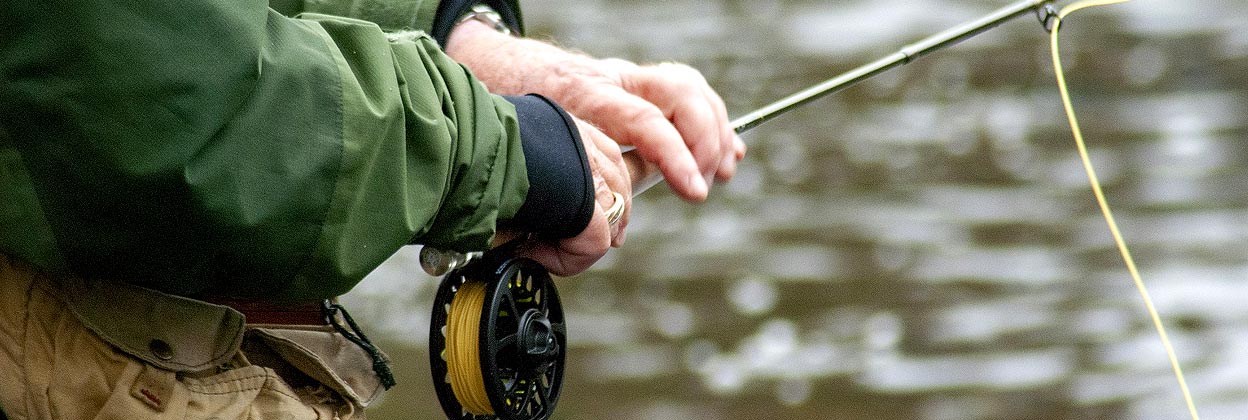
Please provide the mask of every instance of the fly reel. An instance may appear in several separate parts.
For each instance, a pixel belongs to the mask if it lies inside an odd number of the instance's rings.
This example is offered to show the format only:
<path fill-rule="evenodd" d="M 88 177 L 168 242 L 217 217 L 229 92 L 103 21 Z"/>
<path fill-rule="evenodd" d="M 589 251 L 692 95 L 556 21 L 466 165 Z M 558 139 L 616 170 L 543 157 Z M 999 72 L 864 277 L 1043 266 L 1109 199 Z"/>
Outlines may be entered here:
<path fill-rule="evenodd" d="M 561 304 L 549 273 L 539 264 L 529 259 L 511 256 L 509 251 L 495 250 L 447 273 L 442 280 L 435 297 L 429 338 L 431 367 L 434 385 L 441 406 L 450 419 L 463 420 L 497 419 L 514 420 L 541 420 L 550 418 L 560 393 L 565 366 L 566 330 Z"/>

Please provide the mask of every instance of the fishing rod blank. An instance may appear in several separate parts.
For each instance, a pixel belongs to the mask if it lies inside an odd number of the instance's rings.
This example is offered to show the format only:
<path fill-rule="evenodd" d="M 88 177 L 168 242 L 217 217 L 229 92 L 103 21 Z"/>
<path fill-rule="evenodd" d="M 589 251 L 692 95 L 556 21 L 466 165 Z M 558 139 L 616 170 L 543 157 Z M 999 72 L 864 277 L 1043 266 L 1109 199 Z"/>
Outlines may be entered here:
<path fill-rule="evenodd" d="M 1051 5 L 1052 0 L 1025 0 L 997 10 L 981 18 L 944 31 L 903 47 L 894 53 L 844 73 L 770 104 L 736 119 L 731 122 L 735 132 L 742 133 L 788 111 L 831 93 L 837 92 L 890 69 L 901 66 L 929 53 L 951 46 L 991 29 L 1007 21 Z"/>
<path fill-rule="evenodd" d="M 1023 0 L 997 10 L 983 17 L 941 32 L 905 46 L 891 54 L 841 74 L 737 118 L 730 123 L 736 133 L 743 133 L 773 118 L 827 95 L 841 90 L 893 68 L 907 64 L 922 56 L 953 45 L 987 31 L 1015 18 L 1035 12 L 1047 26 L 1047 17 L 1053 13 L 1051 0 Z M 632 173 L 634 197 L 645 191 L 663 179 L 657 166 L 643 162 L 636 156 L 629 169 Z M 1047 12 L 1043 16 L 1038 13 L 1043 9 Z"/>

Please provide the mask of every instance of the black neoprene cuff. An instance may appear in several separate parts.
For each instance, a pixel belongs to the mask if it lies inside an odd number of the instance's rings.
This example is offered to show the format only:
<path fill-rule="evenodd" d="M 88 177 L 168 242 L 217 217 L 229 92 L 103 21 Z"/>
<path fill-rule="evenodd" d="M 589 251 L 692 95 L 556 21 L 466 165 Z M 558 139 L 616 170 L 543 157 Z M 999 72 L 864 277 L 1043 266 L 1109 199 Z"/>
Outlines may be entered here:
<path fill-rule="evenodd" d="M 595 200 L 593 179 L 586 152 L 575 123 L 565 111 L 552 101 L 539 95 L 532 94 L 525 96 L 505 96 L 516 108 L 529 185 L 525 201 L 507 227 L 553 239 L 569 238 L 577 235 L 587 227 L 593 215 Z"/>
<path fill-rule="evenodd" d="M 516 1 L 500 0 L 442 0 L 435 15 L 431 35 L 439 44 L 445 46 L 450 33 L 459 20 L 463 16 L 474 6 L 478 4 L 486 4 L 498 12 L 505 24 L 516 34 L 523 34 L 523 23 L 521 13 Z"/>

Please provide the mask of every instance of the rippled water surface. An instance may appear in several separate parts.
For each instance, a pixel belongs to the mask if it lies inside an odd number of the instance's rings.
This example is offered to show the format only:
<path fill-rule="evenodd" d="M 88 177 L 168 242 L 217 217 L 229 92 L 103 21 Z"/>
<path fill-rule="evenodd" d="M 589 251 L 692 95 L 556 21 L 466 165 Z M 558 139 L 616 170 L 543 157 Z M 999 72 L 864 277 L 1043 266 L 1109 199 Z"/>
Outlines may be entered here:
<path fill-rule="evenodd" d="M 743 136 L 752 148 L 735 181 L 719 187 L 701 207 L 679 201 L 661 187 L 638 197 L 627 246 L 614 251 L 587 273 L 558 283 L 569 321 L 569 370 L 555 419 L 1180 419 L 1187 415 L 1169 364 L 1093 200 L 1065 122 L 1049 63 L 1046 33 L 1028 17 L 767 123 Z M 1075 15 L 1064 24 L 1064 59 L 1094 160 L 1123 230 L 1173 338 L 1204 419 L 1239 419 L 1248 416 L 1248 40 L 1248 1 L 1138 1 Z M 856 0 L 852 1 L 523 1 L 530 32 L 599 55 L 646 61 L 684 61 L 702 70 L 736 116 L 884 54 L 908 42 L 1003 6 L 1007 1 Z M 440 418 L 428 373 L 426 340 L 435 280 L 421 273 L 411 248 L 398 255 L 347 297 L 347 304 L 387 343 L 403 382 L 371 414 L 380 419 Z"/>

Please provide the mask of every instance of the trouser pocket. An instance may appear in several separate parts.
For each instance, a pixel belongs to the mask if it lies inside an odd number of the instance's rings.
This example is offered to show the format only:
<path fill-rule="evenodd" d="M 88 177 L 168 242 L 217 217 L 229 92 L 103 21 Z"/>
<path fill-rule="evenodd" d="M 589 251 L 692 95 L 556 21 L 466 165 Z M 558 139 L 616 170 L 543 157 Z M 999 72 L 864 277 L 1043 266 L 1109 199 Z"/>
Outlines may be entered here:
<path fill-rule="evenodd" d="M 0 403 L 12 420 L 60 420 L 105 419 L 111 420 L 182 419 L 258 420 L 281 419 L 358 419 L 364 416 L 358 406 L 332 395 L 322 386 L 303 386 L 293 390 L 274 369 L 249 363 L 235 344 L 224 357 L 215 356 L 223 346 L 213 345 L 203 352 L 193 345 L 197 340 L 174 340 L 168 349 L 143 347 L 157 356 L 175 348 L 182 355 L 207 354 L 207 367 L 182 373 L 151 363 L 135 353 L 138 346 L 121 347 L 102 338 L 99 332 L 88 327 L 67 304 L 63 288 L 52 287 L 49 278 L 23 265 L 13 264 L 0 253 Z M 184 327 L 190 317 L 173 315 L 151 319 L 116 316 L 122 311 L 92 319 L 114 321 L 101 329 L 122 333 L 112 341 L 146 343 L 143 332 L 163 329 L 186 335 L 213 335 L 215 330 Z M 187 307 L 183 301 L 172 307 Z"/>

